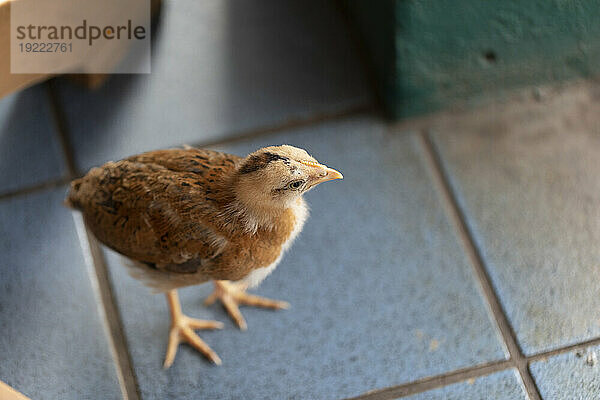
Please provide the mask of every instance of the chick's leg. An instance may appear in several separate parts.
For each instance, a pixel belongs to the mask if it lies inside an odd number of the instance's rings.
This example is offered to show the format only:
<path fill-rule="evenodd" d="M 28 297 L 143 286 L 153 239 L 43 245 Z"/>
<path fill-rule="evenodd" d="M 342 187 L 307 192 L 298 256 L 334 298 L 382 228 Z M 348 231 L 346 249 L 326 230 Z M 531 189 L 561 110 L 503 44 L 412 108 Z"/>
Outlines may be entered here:
<path fill-rule="evenodd" d="M 224 325 L 220 322 L 194 319 L 186 316 L 182 313 L 178 295 L 176 290 L 172 290 L 166 293 L 166 297 L 171 315 L 171 325 L 166 355 L 163 366 L 165 369 L 171 366 L 175 357 L 178 346 L 180 342 L 185 341 L 203 354 L 215 364 L 220 365 L 222 361 L 217 354 L 201 339 L 192 331 L 196 329 L 221 329 Z"/>
<path fill-rule="evenodd" d="M 239 309 L 239 305 L 245 305 L 275 309 L 286 309 L 290 307 L 289 303 L 283 301 L 279 301 L 253 295 L 246 293 L 247 285 L 224 280 L 214 280 L 215 290 L 205 301 L 205 305 L 209 305 L 220 299 L 229 314 L 241 330 L 246 330 L 247 326 L 246 322 Z"/>

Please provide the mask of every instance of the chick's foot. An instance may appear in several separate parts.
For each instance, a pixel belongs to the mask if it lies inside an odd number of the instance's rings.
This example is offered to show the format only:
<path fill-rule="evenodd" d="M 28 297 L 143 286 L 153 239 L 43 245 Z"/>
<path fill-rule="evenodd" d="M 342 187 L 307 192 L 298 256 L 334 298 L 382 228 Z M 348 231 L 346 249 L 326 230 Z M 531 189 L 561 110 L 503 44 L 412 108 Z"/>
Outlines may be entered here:
<path fill-rule="evenodd" d="M 181 308 L 177 293 L 174 289 L 166 294 L 167 300 L 171 314 L 171 325 L 166 355 L 163 367 L 166 369 L 172 365 L 177 351 L 178 346 L 182 341 L 186 342 L 200 352 L 215 364 L 221 365 L 222 361 L 216 353 L 198 336 L 194 332 L 195 329 L 219 329 L 223 328 L 223 323 L 215 321 L 200 320 L 188 317 L 181 312 Z"/>
<path fill-rule="evenodd" d="M 241 330 L 246 330 L 247 326 L 246 322 L 239 309 L 239 305 L 246 305 L 274 309 L 288 309 L 290 306 L 289 302 L 274 300 L 246 293 L 247 285 L 225 281 L 214 281 L 215 287 L 214 292 L 206 298 L 205 303 L 207 305 L 213 304 L 218 299 L 220 299 L 228 313 Z"/>

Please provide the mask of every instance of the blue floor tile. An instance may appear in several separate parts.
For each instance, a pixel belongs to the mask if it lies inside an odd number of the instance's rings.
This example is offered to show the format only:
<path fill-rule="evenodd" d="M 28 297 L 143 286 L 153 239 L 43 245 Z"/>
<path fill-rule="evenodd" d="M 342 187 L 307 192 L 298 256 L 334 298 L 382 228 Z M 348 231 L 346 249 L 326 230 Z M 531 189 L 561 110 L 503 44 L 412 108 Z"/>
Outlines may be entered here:
<path fill-rule="evenodd" d="M 211 290 L 210 284 L 180 290 L 184 312 L 193 317 L 225 321 L 226 327 L 221 331 L 201 331 L 200 335 L 223 359 L 223 367 L 212 366 L 188 346 L 181 346 L 171 370 L 161 370 L 169 326 L 169 317 L 164 297 L 153 294 L 128 275 L 117 254 L 106 252 L 116 294 L 141 391 L 145 399 L 342 398 L 477 364 L 506 358 L 507 354 L 489 315 L 468 263 L 434 189 L 417 140 L 412 134 L 391 134 L 383 124 L 372 118 L 356 118 L 232 144 L 220 149 L 243 155 L 264 145 L 287 143 L 306 148 L 319 160 L 341 171 L 345 177 L 343 181 L 326 183 L 308 194 L 312 215 L 303 232 L 277 269 L 256 292 L 262 295 L 292 302 L 291 310 L 274 312 L 246 307 L 242 309 L 250 329 L 246 332 L 238 331 L 220 306 L 204 307 L 201 301 Z"/>
<path fill-rule="evenodd" d="M 516 370 L 506 370 L 486 376 L 475 379 L 471 381 L 462 382 L 404 398 L 408 400 L 509 400 L 528 399 L 525 389 Z M 548 399 L 555 399 L 552 396 Z"/>
<path fill-rule="evenodd" d="M 517 104 L 504 111 L 500 110 L 477 116 L 471 121 L 464 120 L 457 126 L 440 128 L 434 135 L 435 141 L 474 236 L 496 289 L 524 352 L 531 354 L 587 340 L 600 335 L 600 297 L 600 280 L 592 278 L 597 275 L 600 256 L 600 182 L 597 171 L 600 164 L 600 137 L 597 123 L 598 107 L 588 95 L 577 93 L 575 97 L 558 98 L 545 104 Z"/>
<path fill-rule="evenodd" d="M 530 369 L 543 399 L 562 400 L 593 400 L 598 399 L 600 392 L 600 366 L 598 362 L 600 355 L 600 345 L 589 348 L 555 356 L 545 360 L 530 364 Z"/>
<path fill-rule="evenodd" d="M 0 193 L 5 193 L 61 177 L 66 171 L 65 165 L 55 129 L 56 125 L 50 111 L 49 100 L 43 86 L 36 86 L 0 99 Z"/>
<path fill-rule="evenodd" d="M 152 73 L 148 75 L 115 76 L 100 90 L 89 93 L 65 83 L 62 91 L 78 165 L 85 168 L 137 152 L 187 143 L 212 141 L 254 129 L 326 112 L 334 112 L 371 102 L 371 97 L 354 46 L 350 40 L 343 20 L 332 2 L 314 1 L 165 1 L 152 57 Z"/>
<path fill-rule="evenodd" d="M 0 379 L 33 399 L 119 399 L 121 394 L 114 366 L 97 307 L 71 213 L 62 205 L 65 187 L 49 192 L 14 198 L 0 202 L 0 302 Z"/>

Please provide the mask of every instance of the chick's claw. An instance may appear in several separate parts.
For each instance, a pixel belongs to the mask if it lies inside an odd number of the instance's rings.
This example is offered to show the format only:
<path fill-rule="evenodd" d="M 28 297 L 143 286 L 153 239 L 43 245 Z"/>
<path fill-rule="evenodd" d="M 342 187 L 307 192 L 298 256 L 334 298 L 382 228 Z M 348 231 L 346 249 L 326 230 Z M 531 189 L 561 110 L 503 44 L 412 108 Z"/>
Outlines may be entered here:
<path fill-rule="evenodd" d="M 182 314 L 180 305 L 176 291 L 171 291 L 166 294 L 172 319 L 171 326 L 165 359 L 163 368 L 167 369 L 172 365 L 177 351 L 178 345 L 182 342 L 186 342 L 204 355 L 216 365 L 221 365 L 222 362 L 220 358 L 199 336 L 195 334 L 193 330 L 198 329 L 223 329 L 223 323 L 216 321 L 201 320 L 188 317 Z"/>
<path fill-rule="evenodd" d="M 241 330 L 247 330 L 247 324 L 239 309 L 239 305 L 244 305 L 274 309 L 288 309 L 290 306 L 289 302 L 274 300 L 246 293 L 246 285 L 233 283 L 229 281 L 214 281 L 215 285 L 215 289 L 213 293 L 205 299 L 206 306 L 212 304 L 218 299 L 220 299 L 228 313 Z"/>

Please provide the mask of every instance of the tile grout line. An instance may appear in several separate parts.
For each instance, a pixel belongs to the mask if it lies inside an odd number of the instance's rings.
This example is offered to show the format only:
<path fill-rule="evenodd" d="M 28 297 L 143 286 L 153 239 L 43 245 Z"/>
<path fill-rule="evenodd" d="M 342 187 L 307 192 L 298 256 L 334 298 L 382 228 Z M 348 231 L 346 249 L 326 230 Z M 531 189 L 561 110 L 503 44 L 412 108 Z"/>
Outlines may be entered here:
<path fill-rule="evenodd" d="M 74 221 L 84 257 L 88 266 L 90 280 L 95 293 L 96 303 L 103 325 L 119 383 L 120 389 L 124 400 L 137 400 L 141 397 L 139 391 L 137 381 L 128 349 L 120 316 L 113 294 L 107 267 L 98 244 L 87 227 L 80 213 L 73 212 Z M 68 127 L 61 103 L 56 90 L 54 80 L 45 83 L 59 141 L 68 170 L 68 176 L 62 180 L 65 184 L 75 177 L 79 175 L 76 166 L 73 149 L 68 132 Z"/>
<path fill-rule="evenodd" d="M 477 279 L 507 348 L 510 356 L 509 360 L 518 370 L 530 400 L 541 400 L 540 394 L 528 368 L 528 359 L 524 356 L 519 347 L 516 335 L 509 322 L 508 318 L 494 289 L 490 278 L 484 266 L 484 261 L 480 251 L 475 242 L 473 233 L 466 222 L 466 216 L 458 202 L 456 194 L 450 184 L 449 176 L 444 166 L 440 155 L 426 130 L 421 130 L 418 135 L 419 141 L 423 149 L 428 163 L 433 173 L 436 182 L 441 192 L 450 215 L 469 258 Z"/>
<path fill-rule="evenodd" d="M 114 363 L 122 395 L 124 400 L 137 400 L 141 399 L 132 361 L 128 349 L 119 312 L 114 298 L 110 289 L 111 285 L 107 267 L 99 245 L 87 228 L 81 214 L 77 211 L 72 211 L 77 232 L 88 269 L 88 273 L 96 299 L 97 308 L 100 315 Z"/>
<path fill-rule="evenodd" d="M 232 133 L 231 136 L 212 140 L 200 141 L 190 143 L 194 147 L 204 147 L 222 145 L 264 136 L 290 130 L 308 127 L 328 122 L 365 114 L 374 114 L 378 110 L 372 103 L 365 103 L 352 106 L 338 111 L 315 113 L 309 116 L 292 118 L 282 122 Z"/>
<path fill-rule="evenodd" d="M 474 379 L 511 368 L 514 366 L 512 362 L 508 360 L 499 361 L 482 364 L 456 370 L 438 375 L 423 378 L 396 386 L 374 390 L 355 397 L 348 398 L 345 400 L 392 400 L 411 395 L 420 393 L 439 388 L 452 384 Z"/>
<path fill-rule="evenodd" d="M 600 338 L 596 337 L 589 340 L 584 341 L 554 349 L 542 352 L 536 353 L 526 357 L 528 362 L 533 362 L 545 360 L 551 357 L 579 350 L 586 349 L 586 348 L 600 345 Z"/>
<path fill-rule="evenodd" d="M 125 334 L 122 319 L 114 296 L 106 262 L 101 249 L 97 241 L 84 223 L 86 236 L 92 256 L 96 277 L 100 286 L 100 292 L 102 304 L 105 312 L 105 316 L 115 354 L 116 361 L 122 382 L 122 391 L 124 400 L 140 400 L 141 396 L 138 383 Z"/>
<path fill-rule="evenodd" d="M 52 189 L 59 187 L 68 183 L 72 179 L 65 177 L 49 180 L 42 183 L 28 186 L 12 191 L 5 192 L 0 194 L 0 201 L 16 197 L 34 193 L 41 191 Z"/>
<path fill-rule="evenodd" d="M 54 78 L 44 83 L 49 101 L 52 115 L 53 115 L 56 131 L 58 134 L 58 139 L 61 146 L 67 168 L 68 174 L 67 178 L 75 178 L 78 174 L 72 145 L 67 133 L 68 131 L 65 113 L 64 113 L 60 102 L 55 84 L 55 78 Z"/>

